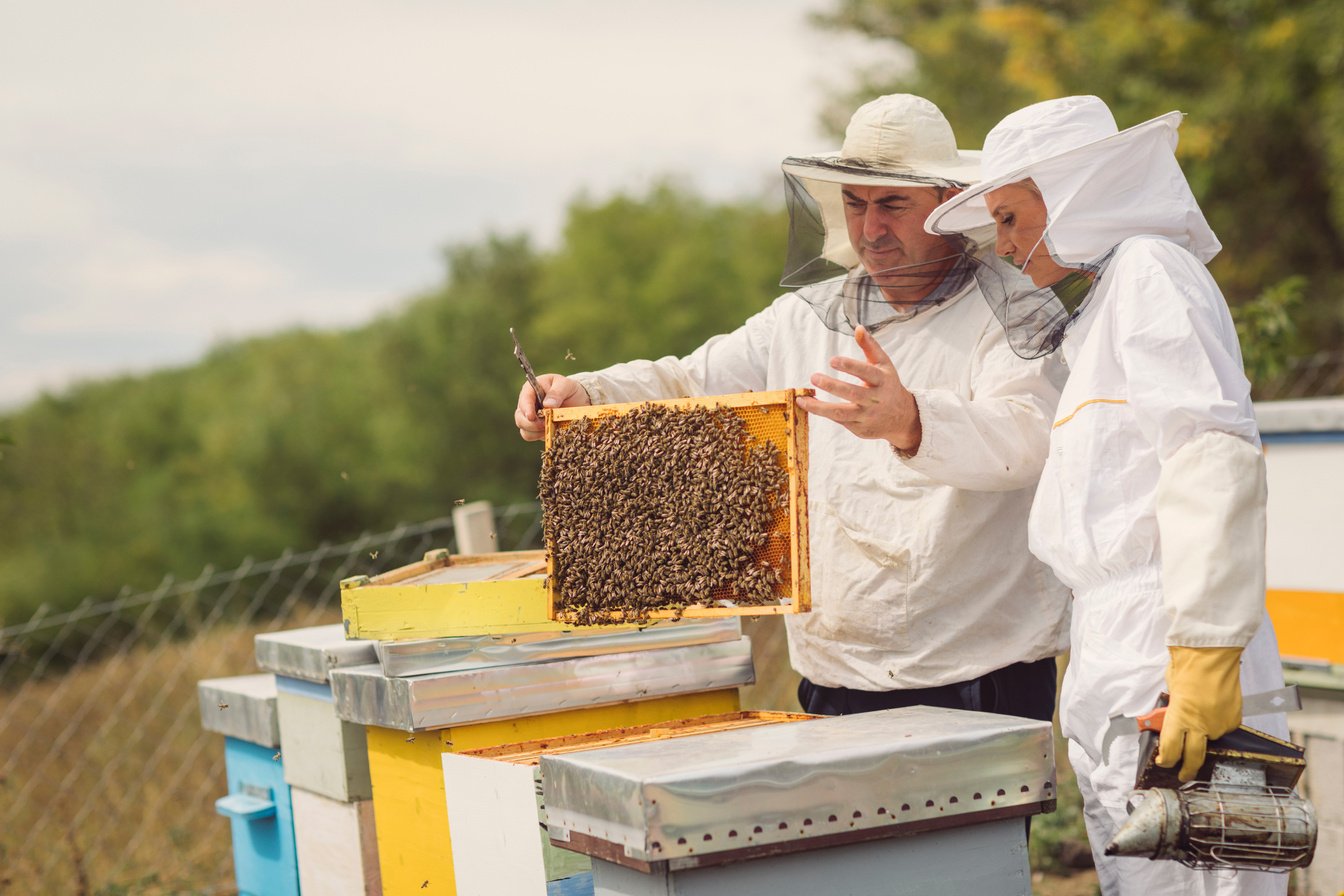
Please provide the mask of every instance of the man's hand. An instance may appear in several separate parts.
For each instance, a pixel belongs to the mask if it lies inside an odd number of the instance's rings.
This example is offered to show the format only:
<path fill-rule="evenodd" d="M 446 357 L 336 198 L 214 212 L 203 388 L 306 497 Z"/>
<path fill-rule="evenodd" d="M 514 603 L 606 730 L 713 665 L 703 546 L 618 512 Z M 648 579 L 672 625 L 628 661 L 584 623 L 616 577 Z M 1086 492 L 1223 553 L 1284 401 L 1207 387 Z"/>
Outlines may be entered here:
<path fill-rule="evenodd" d="M 548 408 L 586 406 L 591 403 L 588 394 L 577 381 L 559 374 L 540 374 L 536 379 L 545 393 L 544 406 Z M 544 419 L 536 409 L 536 397 L 531 384 L 525 381 L 521 389 L 515 414 L 515 423 L 522 438 L 527 441 L 538 441 L 544 439 L 545 433 Z"/>
<path fill-rule="evenodd" d="M 857 378 L 860 382 L 853 383 L 818 373 L 810 377 L 813 386 L 842 400 L 837 402 L 805 397 L 797 398 L 797 406 L 807 412 L 835 421 L 860 438 L 885 440 L 906 456 L 917 452 L 922 436 L 922 431 L 918 408 L 912 393 L 904 387 L 892 361 L 865 327 L 857 327 L 854 335 L 866 361 L 843 357 L 832 358 L 831 368 Z"/>

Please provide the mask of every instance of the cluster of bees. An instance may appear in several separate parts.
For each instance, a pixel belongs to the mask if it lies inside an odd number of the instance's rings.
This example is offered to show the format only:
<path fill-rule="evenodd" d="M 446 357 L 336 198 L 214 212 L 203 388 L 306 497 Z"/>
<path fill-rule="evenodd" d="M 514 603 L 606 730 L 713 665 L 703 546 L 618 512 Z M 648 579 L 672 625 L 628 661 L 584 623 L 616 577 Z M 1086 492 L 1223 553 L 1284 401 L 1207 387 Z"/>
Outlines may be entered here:
<path fill-rule="evenodd" d="M 580 419 L 556 430 L 543 458 L 539 488 L 545 540 L 551 559 L 557 615 L 575 624 L 647 621 L 652 610 L 671 610 L 678 615 L 688 607 L 723 600 L 739 605 L 762 605 L 777 600 L 781 572 L 753 556 L 769 540 L 777 516 L 787 505 L 788 476 L 776 445 L 750 435 L 740 417 L 730 410 L 645 404 L 622 415 Z"/>

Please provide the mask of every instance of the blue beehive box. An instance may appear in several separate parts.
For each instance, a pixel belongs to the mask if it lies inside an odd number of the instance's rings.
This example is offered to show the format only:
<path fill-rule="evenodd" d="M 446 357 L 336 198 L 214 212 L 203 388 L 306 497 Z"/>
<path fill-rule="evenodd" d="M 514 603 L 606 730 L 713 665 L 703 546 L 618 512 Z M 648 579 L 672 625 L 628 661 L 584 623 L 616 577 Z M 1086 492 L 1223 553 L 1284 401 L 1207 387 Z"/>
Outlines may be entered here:
<path fill-rule="evenodd" d="M 273 674 L 262 674 L 198 681 L 198 690 L 203 728 L 225 735 L 225 753 L 228 793 L 216 801 L 216 811 L 230 819 L 236 881 L 240 896 L 299 896 L 299 885 L 289 784 L 285 783 L 276 710 L 276 688 Z"/>

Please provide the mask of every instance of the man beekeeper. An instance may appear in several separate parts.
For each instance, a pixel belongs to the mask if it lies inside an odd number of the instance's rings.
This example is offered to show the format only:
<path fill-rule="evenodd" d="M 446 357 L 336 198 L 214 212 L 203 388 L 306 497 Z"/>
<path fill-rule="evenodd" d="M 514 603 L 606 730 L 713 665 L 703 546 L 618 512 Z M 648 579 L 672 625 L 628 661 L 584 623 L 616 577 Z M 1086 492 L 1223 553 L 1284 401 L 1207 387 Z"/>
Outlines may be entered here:
<path fill-rule="evenodd" d="M 969 261 L 947 239 L 924 232 L 926 213 L 978 177 L 978 153 L 959 151 L 949 124 L 937 107 L 920 97 L 893 94 L 865 104 L 852 116 L 840 153 L 787 159 L 783 163 L 791 216 L 787 292 L 731 333 L 714 337 L 687 356 L 628 362 L 587 374 L 539 376 L 548 408 L 814 386 L 829 398 L 799 398 L 799 406 L 816 418 L 810 426 L 809 503 L 813 611 L 786 618 L 791 661 L 802 677 L 799 701 L 811 713 L 840 714 L 920 704 L 994 712 L 1050 720 L 1054 709 L 1056 656 L 1067 646 L 1068 594 L 1025 546 L 1026 517 L 1042 465 L 1062 374 L 1056 361 L 1018 359 L 975 286 Z M 545 432 L 531 387 L 523 384 L 514 418 L 523 439 L 540 440 Z"/>

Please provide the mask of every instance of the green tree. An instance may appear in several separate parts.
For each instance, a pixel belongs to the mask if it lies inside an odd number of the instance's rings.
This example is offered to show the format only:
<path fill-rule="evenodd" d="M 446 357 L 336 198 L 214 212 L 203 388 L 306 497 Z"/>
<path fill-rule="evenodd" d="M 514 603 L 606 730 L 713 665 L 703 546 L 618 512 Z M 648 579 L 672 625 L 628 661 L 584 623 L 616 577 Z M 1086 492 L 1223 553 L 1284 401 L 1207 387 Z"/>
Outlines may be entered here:
<path fill-rule="evenodd" d="M 1210 266 L 1234 307 L 1264 294 L 1269 302 L 1296 281 L 1307 297 L 1292 319 L 1318 349 L 1344 344 L 1344 51 L 1344 8 L 1332 0 L 1117 0 L 1107 3 L 1061 0 L 1033 3 L 1004 3 L 993 0 L 841 0 L 816 20 L 822 27 L 853 32 L 909 50 L 914 68 L 871 73 L 835 105 L 847 109 L 876 94 L 903 90 L 927 96 L 947 112 L 963 145 L 979 145 L 988 129 L 1007 112 L 1046 98 L 1077 93 L 1094 93 L 1108 102 L 1122 128 L 1175 108 L 1187 113 L 1178 153 L 1202 206 L 1225 248 Z M 827 120 L 838 130 L 844 119 L 833 113 Z"/>
<path fill-rule="evenodd" d="M 784 252 L 787 219 L 780 203 L 761 200 L 730 204 L 711 204 L 671 182 L 656 185 L 645 198 L 620 195 L 599 204 L 583 198 L 572 205 L 564 233 L 565 249 L 549 262 L 538 285 L 540 309 L 527 342 L 536 340 L 540 354 L 531 360 L 541 368 L 562 372 L 591 369 L 632 358 L 688 353 L 711 335 L 733 329 L 777 295 Z M 574 361 L 561 361 L 567 353 Z"/>
<path fill-rule="evenodd" d="M 536 452 L 520 441 L 511 419 L 521 372 L 513 358 L 509 327 L 514 326 L 526 337 L 537 308 L 536 285 L 545 261 L 526 238 L 491 236 L 479 244 L 455 246 L 445 251 L 448 273 L 444 287 L 414 301 L 396 317 L 382 321 L 370 335 L 376 360 L 393 382 L 393 392 L 409 413 L 408 449 L 422 469 L 418 493 L 404 506 L 416 508 L 415 519 L 446 513 L 456 500 L 522 501 L 534 496 L 538 464 Z"/>
<path fill-rule="evenodd" d="M 1295 276 L 1287 278 L 1274 287 L 1266 290 L 1256 299 L 1241 305 L 1236 309 L 1235 322 L 1239 340 L 1243 347 L 1244 364 L 1252 383 L 1271 382 L 1285 372 L 1287 358 L 1292 354 L 1297 342 L 1297 330 L 1291 317 L 1302 302 L 1306 278 Z"/>

